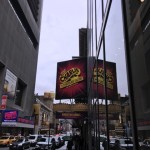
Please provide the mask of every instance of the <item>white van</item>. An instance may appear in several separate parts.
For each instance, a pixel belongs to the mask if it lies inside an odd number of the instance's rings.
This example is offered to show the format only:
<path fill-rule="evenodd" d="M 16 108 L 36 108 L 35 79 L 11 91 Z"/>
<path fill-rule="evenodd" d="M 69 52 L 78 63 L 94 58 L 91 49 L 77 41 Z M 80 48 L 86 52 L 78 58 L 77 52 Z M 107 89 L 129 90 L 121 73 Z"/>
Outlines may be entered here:
<path fill-rule="evenodd" d="M 30 143 L 31 146 L 35 146 L 40 139 L 42 138 L 42 135 L 34 134 L 32 135 L 30 135 L 28 139 Z"/>

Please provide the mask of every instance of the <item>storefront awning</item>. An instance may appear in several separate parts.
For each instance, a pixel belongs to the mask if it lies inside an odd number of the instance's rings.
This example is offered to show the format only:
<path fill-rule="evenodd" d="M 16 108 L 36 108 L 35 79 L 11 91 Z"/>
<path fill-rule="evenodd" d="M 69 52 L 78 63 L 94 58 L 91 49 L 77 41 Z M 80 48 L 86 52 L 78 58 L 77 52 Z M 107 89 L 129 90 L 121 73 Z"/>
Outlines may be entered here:
<path fill-rule="evenodd" d="M 27 124 L 16 122 L 2 122 L 1 126 L 4 127 L 18 127 L 29 128 L 33 129 L 34 127 L 35 126 L 31 124 Z"/>
<path fill-rule="evenodd" d="M 56 111 L 71 112 L 87 112 L 88 110 L 88 106 L 89 105 L 80 103 L 76 104 L 66 104 L 62 103 L 60 104 L 54 104 L 53 106 L 53 110 Z M 120 113 L 121 111 L 121 106 L 116 104 L 109 104 L 108 107 L 108 113 Z M 100 104 L 99 107 L 99 112 L 101 113 L 105 113 L 106 107 L 105 105 Z"/>

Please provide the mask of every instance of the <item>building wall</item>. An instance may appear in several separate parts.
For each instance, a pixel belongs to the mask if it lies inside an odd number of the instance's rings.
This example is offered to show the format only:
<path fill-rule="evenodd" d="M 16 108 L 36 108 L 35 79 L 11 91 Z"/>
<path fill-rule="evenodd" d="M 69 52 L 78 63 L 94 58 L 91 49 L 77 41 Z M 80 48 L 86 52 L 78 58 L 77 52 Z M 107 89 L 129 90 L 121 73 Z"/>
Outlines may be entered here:
<path fill-rule="evenodd" d="M 24 115 L 31 115 L 32 110 L 32 106 L 34 99 L 34 93 L 36 73 L 37 66 L 38 52 L 40 33 L 40 26 L 42 9 L 42 5 L 43 1 L 41 0 L 39 2 L 38 7 L 39 5 L 38 14 L 38 21 L 35 21 L 35 19 L 29 6 L 27 1 L 17 0 L 19 1 L 5 0 L 1 0 L 0 3 L 0 24 L 1 22 L 0 29 L 0 63 L 2 64 L 0 68 L 0 78 L 2 82 L 1 81 L 0 88 L 0 96 L 2 96 L 5 77 L 6 71 L 7 69 L 13 73 L 17 78 L 22 85 L 23 82 L 24 89 L 23 89 L 21 104 L 20 102 L 19 106 L 14 104 L 14 101 L 9 101 L 8 99 L 7 106 L 8 109 L 13 109 L 15 108 L 21 110 L 23 116 Z"/>
<path fill-rule="evenodd" d="M 127 13 L 128 25 L 129 40 L 130 52 L 129 50 L 131 65 L 132 75 L 133 85 L 133 89 L 135 105 L 136 113 L 137 123 L 139 134 L 140 137 L 141 135 L 144 139 L 150 136 L 149 132 L 148 132 L 150 128 L 150 101 L 149 103 L 150 95 L 150 67 L 149 68 L 150 62 L 150 33 L 150 17 L 149 13 L 150 9 L 150 4 L 148 0 L 146 0 L 142 3 L 138 2 L 138 3 L 138 7 L 136 9 L 134 16 L 130 16 L 132 15 L 134 10 L 128 8 L 131 8 L 131 4 L 129 0 L 127 1 L 126 2 L 126 10 L 131 14 Z M 128 19 L 132 17 L 132 20 Z M 137 2 L 134 2 L 135 5 Z M 140 112 L 139 110 L 140 107 Z"/>

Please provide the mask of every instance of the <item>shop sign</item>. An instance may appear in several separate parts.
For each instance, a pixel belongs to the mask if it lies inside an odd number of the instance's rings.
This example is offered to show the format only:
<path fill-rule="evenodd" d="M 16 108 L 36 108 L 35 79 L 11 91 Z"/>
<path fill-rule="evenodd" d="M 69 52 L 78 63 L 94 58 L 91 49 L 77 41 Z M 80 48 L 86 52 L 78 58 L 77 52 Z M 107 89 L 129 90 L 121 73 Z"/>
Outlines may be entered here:
<path fill-rule="evenodd" d="M 6 105 L 0 105 L 0 110 L 5 110 L 6 109 Z"/>
<path fill-rule="evenodd" d="M 80 112 L 81 113 L 77 112 L 79 113 L 75 112 L 67 112 L 59 113 L 61 112 L 56 112 L 56 118 L 59 119 L 79 119 L 83 118 L 87 116 L 87 113 L 83 112 L 82 113 Z"/>
<path fill-rule="evenodd" d="M 2 122 L 16 122 L 18 117 L 18 111 L 16 110 L 5 110 L 3 111 Z"/>
<path fill-rule="evenodd" d="M 27 119 L 19 117 L 17 122 L 29 124 L 32 124 L 33 126 L 34 122 L 34 121 Z"/>

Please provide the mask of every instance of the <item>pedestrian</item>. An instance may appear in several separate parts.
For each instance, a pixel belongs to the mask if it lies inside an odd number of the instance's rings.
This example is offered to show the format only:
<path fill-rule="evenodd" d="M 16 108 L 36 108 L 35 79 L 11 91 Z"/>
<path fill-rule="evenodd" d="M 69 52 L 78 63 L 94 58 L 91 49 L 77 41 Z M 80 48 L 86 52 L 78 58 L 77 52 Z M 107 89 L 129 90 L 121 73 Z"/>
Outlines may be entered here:
<path fill-rule="evenodd" d="M 55 150 L 56 148 L 56 142 L 54 138 L 53 137 L 51 141 L 52 145 L 51 150 Z"/>
<path fill-rule="evenodd" d="M 104 148 L 104 150 L 107 150 L 107 140 L 105 138 L 102 144 L 102 145 Z"/>
<path fill-rule="evenodd" d="M 116 139 L 115 144 L 113 148 L 113 150 L 121 150 L 120 142 L 121 141 L 117 140 Z"/>
<path fill-rule="evenodd" d="M 75 139 L 74 137 L 75 143 L 75 150 L 80 150 L 80 142 L 81 140 L 80 135 L 75 135 Z"/>
<path fill-rule="evenodd" d="M 73 142 L 72 138 L 68 141 L 67 146 L 67 150 L 72 150 Z"/>

